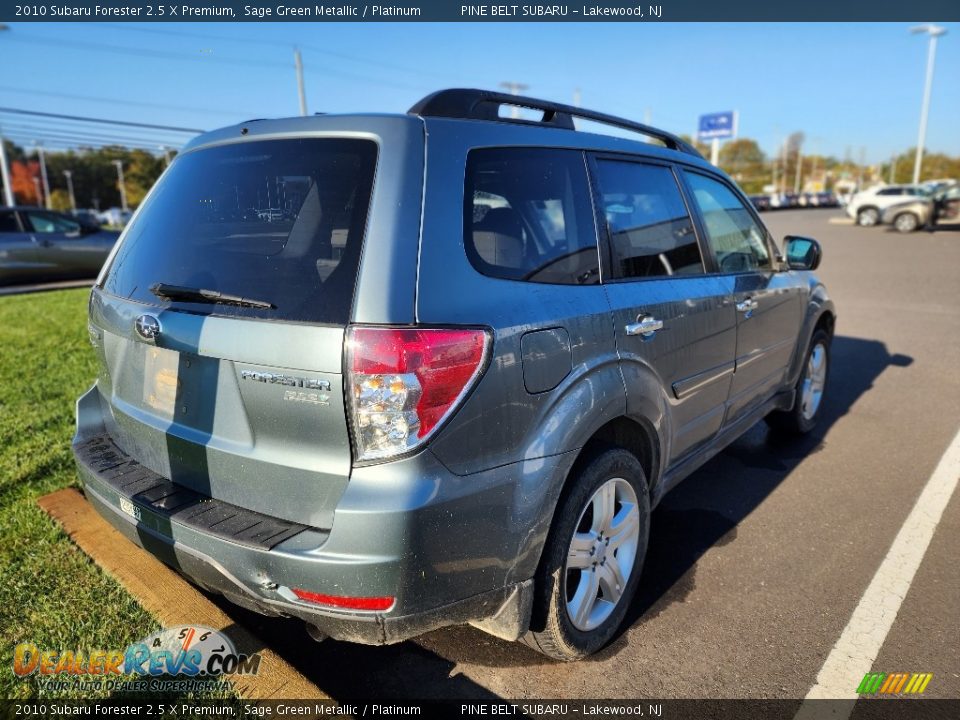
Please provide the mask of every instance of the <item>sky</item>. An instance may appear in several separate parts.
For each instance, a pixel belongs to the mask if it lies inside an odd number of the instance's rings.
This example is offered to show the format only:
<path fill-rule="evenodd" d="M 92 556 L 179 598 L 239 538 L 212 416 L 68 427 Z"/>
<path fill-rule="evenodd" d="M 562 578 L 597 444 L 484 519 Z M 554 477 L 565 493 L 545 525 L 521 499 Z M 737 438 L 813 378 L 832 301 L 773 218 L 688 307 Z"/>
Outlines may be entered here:
<path fill-rule="evenodd" d="M 300 23 L 184 23 L 180 24 L 12 23 L 0 38 L 0 107 L 207 129 L 255 118 L 297 115 L 299 110 L 293 59 L 294 45 L 302 50 L 309 112 L 405 112 L 418 98 L 443 87 L 497 88 L 503 80 L 526 83 L 530 95 L 571 103 L 578 88 L 582 106 L 650 123 L 676 133 L 693 134 L 699 114 L 736 109 L 741 136 L 756 139 L 768 154 L 774 154 L 785 136 L 798 130 L 806 135 L 805 151 L 879 163 L 916 145 L 928 43 L 927 36 L 911 35 L 907 23 L 794 24 L 594 23 L 383 23 Z M 928 151 L 960 155 L 960 25 L 946 23 L 949 33 L 939 39 L 927 140 Z M 1 120 L 27 134 L 32 119 Z M 178 138 L 161 134 L 148 136 L 166 142 Z"/>

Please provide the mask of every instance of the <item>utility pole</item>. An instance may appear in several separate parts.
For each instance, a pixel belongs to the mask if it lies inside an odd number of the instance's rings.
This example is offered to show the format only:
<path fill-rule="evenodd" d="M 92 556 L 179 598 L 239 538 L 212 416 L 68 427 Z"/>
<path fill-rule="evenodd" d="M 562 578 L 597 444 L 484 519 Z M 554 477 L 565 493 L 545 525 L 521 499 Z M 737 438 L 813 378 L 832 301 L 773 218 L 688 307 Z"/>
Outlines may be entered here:
<path fill-rule="evenodd" d="M 781 195 L 785 194 L 786 190 L 787 159 L 788 143 L 788 139 L 784 137 L 781 150 L 781 155 L 782 167 L 780 175 L 780 191 Z"/>
<path fill-rule="evenodd" d="M 302 58 L 299 49 L 295 48 L 294 54 L 298 92 L 299 99 L 300 115 L 307 116 L 307 106 L 305 92 Z"/>
<path fill-rule="evenodd" d="M 44 207 L 47 209 L 51 209 L 50 200 L 50 193 L 47 170 L 45 159 L 45 155 L 42 143 L 38 142 L 35 142 L 38 154 L 43 189 Z"/>
<path fill-rule="evenodd" d="M 889 177 L 888 183 L 893 185 L 895 181 L 897 161 L 897 156 L 895 153 L 891 155 L 891 159 Z"/>
<path fill-rule="evenodd" d="M 170 148 L 164 145 L 158 147 L 163 154 L 165 161 L 165 165 L 167 168 L 170 164 L 171 159 L 170 154 Z"/>
<path fill-rule="evenodd" d="M 4 201 L 7 206 L 15 206 L 15 201 L 11 181 L 8 162 L 5 145 L 5 141 L 0 131 L 0 174 L 2 178 L 4 193 Z"/>
<path fill-rule="evenodd" d="M 574 89 L 573 98 L 573 103 L 575 107 L 581 107 L 581 90 L 579 87 Z"/>
<path fill-rule="evenodd" d="M 802 142 L 797 142 L 797 164 L 795 176 L 794 191 L 798 195 L 800 191 L 802 167 Z"/>
<path fill-rule="evenodd" d="M 529 85 L 521 83 L 509 81 L 500 82 L 500 87 L 506 88 L 512 95 L 518 95 L 525 90 L 529 89 Z M 519 117 L 519 107 L 513 106 L 511 109 L 511 118 L 515 119 Z"/>
<path fill-rule="evenodd" d="M 936 51 L 937 38 L 947 33 L 946 28 L 932 24 L 914 26 L 909 31 L 914 34 L 926 33 L 930 36 L 923 98 L 922 102 L 919 132 L 915 160 L 913 176 L 913 184 L 918 184 L 920 180 L 921 169 L 928 118 Z"/>
<path fill-rule="evenodd" d="M 118 175 L 118 184 L 121 200 L 121 207 L 124 212 L 128 211 L 127 199 L 124 181 L 123 168 L 123 164 L 121 160 L 114 160 L 113 163 L 116 166 Z"/>
<path fill-rule="evenodd" d="M 69 198 L 70 196 L 71 209 L 75 211 L 76 209 L 76 203 L 73 184 L 72 179 L 72 170 L 64 170 L 63 173 L 66 179 L 68 188 Z"/>

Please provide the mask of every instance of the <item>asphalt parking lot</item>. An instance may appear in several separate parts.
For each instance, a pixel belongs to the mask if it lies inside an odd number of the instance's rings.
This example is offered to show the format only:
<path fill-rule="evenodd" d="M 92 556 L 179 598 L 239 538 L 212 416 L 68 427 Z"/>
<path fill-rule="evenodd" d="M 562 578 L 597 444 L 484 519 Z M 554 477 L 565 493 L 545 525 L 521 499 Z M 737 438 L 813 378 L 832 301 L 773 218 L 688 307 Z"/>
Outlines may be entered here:
<path fill-rule="evenodd" d="M 825 249 L 820 273 L 835 300 L 839 314 L 825 416 L 812 437 L 787 443 L 772 440 L 762 423 L 677 488 L 656 510 L 641 590 L 622 635 L 600 655 L 574 665 L 551 662 L 520 644 L 500 641 L 469 627 L 445 629 L 397 646 L 379 648 L 308 640 L 299 622 L 267 619 L 231 608 L 231 612 L 334 698 L 544 698 L 805 697 L 912 507 L 960 426 L 960 281 L 960 227 L 903 235 L 879 228 L 861 228 L 842 223 L 840 210 L 793 210 L 763 216 L 778 240 L 788 233 L 816 237 Z M 960 496 L 952 497 L 872 670 L 933 673 L 926 697 L 960 697 Z"/>

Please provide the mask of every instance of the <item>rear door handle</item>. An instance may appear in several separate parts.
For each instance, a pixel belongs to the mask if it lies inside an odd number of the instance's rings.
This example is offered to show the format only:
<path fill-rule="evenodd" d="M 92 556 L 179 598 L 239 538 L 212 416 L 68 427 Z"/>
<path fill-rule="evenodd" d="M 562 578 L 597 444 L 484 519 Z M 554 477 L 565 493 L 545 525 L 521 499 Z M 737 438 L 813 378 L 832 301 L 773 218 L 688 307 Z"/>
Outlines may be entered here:
<path fill-rule="evenodd" d="M 751 298 L 746 298 L 746 299 L 736 304 L 736 309 L 740 312 L 744 313 L 748 313 L 758 309 L 759 303 Z"/>
<path fill-rule="evenodd" d="M 663 328 L 663 321 L 656 319 L 652 316 L 648 315 L 639 315 L 636 322 L 625 325 L 625 331 L 628 336 L 640 336 L 646 338 L 654 337 L 655 332 Z"/>

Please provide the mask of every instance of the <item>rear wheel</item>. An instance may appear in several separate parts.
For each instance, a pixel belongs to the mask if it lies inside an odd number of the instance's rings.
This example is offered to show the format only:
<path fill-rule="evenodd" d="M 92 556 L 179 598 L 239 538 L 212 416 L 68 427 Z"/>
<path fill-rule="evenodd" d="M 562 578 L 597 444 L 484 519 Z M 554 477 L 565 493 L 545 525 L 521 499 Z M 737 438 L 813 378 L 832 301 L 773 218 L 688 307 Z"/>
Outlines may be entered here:
<path fill-rule="evenodd" d="M 633 454 L 621 448 L 606 447 L 592 452 L 575 470 L 565 495 L 560 501 L 536 579 L 536 594 L 532 627 L 523 640 L 531 647 L 555 659 L 569 661 L 581 658 L 602 648 L 612 637 L 623 620 L 638 585 L 648 542 L 650 509 L 647 482 L 642 466 Z"/>
<path fill-rule="evenodd" d="M 916 214 L 909 212 L 904 212 L 897 215 L 894 220 L 894 226 L 898 232 L 905 233 L 909 233 L 915 231 L 919 226 L 919 219 Z"/>
<path fill-rule="evenodd" d="M 788 411 L 775 411 L 766 417 L 767 424 L 774 430 L 791 434 L 806 434 L 814 428 L 821 414 L 830 364 L 830 337 L 825 330 L 817 330 L 811 339 L 803 372 L 796 388 L 796 397 L 793 408 Z"/>
<path fill-rule="evenodd" d="M 857 224 L 866 227 L 877 225 L 880 219 L 879 210 L 876 208 L 868 207 L 859 210 L 857 214 Z"/>

